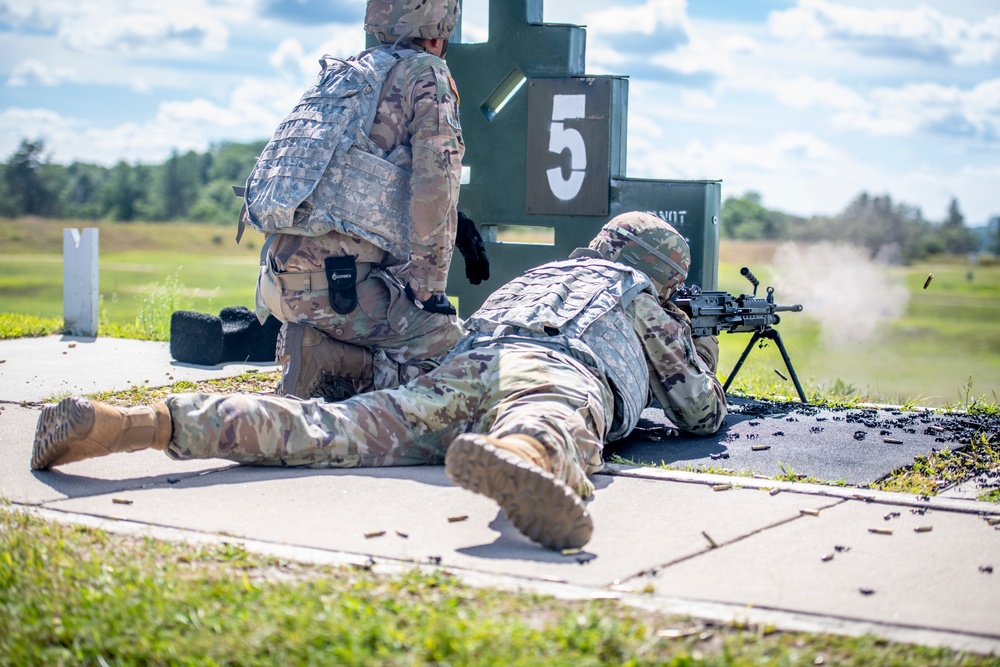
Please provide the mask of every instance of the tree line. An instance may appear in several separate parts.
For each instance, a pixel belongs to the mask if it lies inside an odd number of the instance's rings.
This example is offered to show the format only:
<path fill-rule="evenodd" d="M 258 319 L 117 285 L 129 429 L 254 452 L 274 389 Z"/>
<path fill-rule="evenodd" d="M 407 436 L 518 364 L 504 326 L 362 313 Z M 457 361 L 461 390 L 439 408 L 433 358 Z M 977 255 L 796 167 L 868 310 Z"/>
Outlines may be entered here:
<path fill-rule="evenodd" d="M 188 221 L 231 224 L 237 220 L 243 202 L 233 194 L 232 185 L 243 185 L 266 141 L 244 144 L 226 142 L 211 146 L 206 153 L 189 152 L 181 154 L 175 151 L 168 160 L 159 165 L 131 164 L 121 161 L 111 168 L 77 161 L 67 166 L 53 163 L 46 154 L 44 141 L 24 139 L 11 157 L 0 165 L 0 217 L 35 216 L 58 219 L 133 221 Z"/>
<path fill-rule="evenodd" d="M 129 164 L 123 161 L 112 167 L 76 162 L 66 166 L 53 163 L 46 154 L 44 141 L 24 139 L 11 157 L 0 165 L 0 217 L 36 216 L 59 219 L 130 221 L 191 221 L 232 225 L 237 220 L 242 203 L 233 193 L 232 186 L 243 184 L 266 142 L 215 144 L 205 152 L 174 153 L 162 165 Z M 945 218 L 939 221 L 926 220 L 919 208 L 892 200 L 889 195 L 859 194 L 839 215 L 802 217 L 764 207 L 760 194 L 752 192 L 724 200 L 721 215 L 722 238 L 751 240 L 842 241 L 867 248 L 872 257 L 894 263 L 910 263 L 941 253 L 960 254 L 982 251 L 1000 252 L 1000 216 L 994 217 L 987 228 L 974 230 L 967 227 L 957 199 L 952 199 Z"/>
<path fill-rule="evenodd" d="M 909 263 L 942 254 L 966 254 L 984 251 L 1000 254 L 1000 216 L 994 216 L 986 227 L 974 229 L 968 227 L 957 199 L 951 199 L 945 218 L 939 221 L 926 220 L 920 208 L 892 200 L 890 196 L 861 193 L 838 215 L 801 217 L 766 208 L 758 193 L 751 192 L 738 197 L 730 197 L 725 200 L 721 214 L 721 233 L 724 238 L 752 240 L 786 240 L 806 242 L 828 241 L 843 242 L 866 248 L 872 258 L 888 263 Z"/>

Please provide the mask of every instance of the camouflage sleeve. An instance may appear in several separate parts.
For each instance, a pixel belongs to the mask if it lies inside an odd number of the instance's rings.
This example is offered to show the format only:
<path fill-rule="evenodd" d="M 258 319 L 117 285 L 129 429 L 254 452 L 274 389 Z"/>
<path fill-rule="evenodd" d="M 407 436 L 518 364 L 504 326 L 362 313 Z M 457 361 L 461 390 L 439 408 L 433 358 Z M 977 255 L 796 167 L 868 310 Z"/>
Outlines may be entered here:
<path fill-rule="evenodd" d="M 689 324 L 682 312 L 675 313 L 665 310 L 653 294 L 640 293 L 634 301 L 634 327 L 641 341 L 651 366 L 651 382 L 659 381 L 665 391 L 668 404 L 662 406 L 666 415 L 678 428 L 697 435 L 709 435 L 719 430 L 727 413 L 725 394 L 718 379 L 696 352 Z"/>
<path fill-rule="evenodd" d="M 412 88 L 414 114 L 409 130 L 413 157 L 411 182 L 413 195 L 411 206 L 412 227 L 411 246 L 411 262 L 405 273 L 418 298 L 423 299 L 445 290 L 457 229 L 457 204 L 464 146 L 459 119 L 457 91 L 444 61 L 439 61 L 421 68 Z"/>

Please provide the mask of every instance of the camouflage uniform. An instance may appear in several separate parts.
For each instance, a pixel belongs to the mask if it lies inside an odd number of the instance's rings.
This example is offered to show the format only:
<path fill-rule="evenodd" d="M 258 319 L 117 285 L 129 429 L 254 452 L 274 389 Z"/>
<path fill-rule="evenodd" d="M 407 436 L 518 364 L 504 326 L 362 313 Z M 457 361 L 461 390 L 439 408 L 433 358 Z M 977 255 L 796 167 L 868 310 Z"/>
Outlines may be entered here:
<path fill-rule="evenodd" d="M 195 394 L 173 395 L 167 400 L 175 431 L 167 451 L 173 458 L 225 458 L 249 464 L 330 467 L 440 464 L 452 439 L 465 432 L 487 433 L 496 437 L 518 434 L 530 435 L 543 444 L 553 464 L 553 474 L 585 498 L 594 490 L 587 476 L 603 467 L 602 448 L 609 435 L 624 436 L 632 429 L 639 414 L 622 414 L 624 403 L 649 404 L 649 379 L 662 385 L 665 413 L 680 429 L 704 435 L 717 431 L 727 413 L 724 392 L 713 371 L 698 355 L 682 312 L 662 306 L 651 283 L 640 273 L 620 264 L 585 257 L 541 266 L 497 291 L 467 322 L 471 330 L 437 369 L 401 388 L 360 395 L 339 404 L 243 395 L 222 396 Z M 517 326 L 523 307 L 547 299 L 553 313 L 576 313 L 560 322 L 563 332 L 582 322 L 586 333 L 571 338 L 541 321 L 535 326 Z M 608 379 L 616 374 L 602 362 L 612 349 L 637 351 L 639 362 L 629 365 L 641 381 L 628 390 Z M 572 298 L 586 282 L 605 281 L 618 296 L 613 304 L 573 303 Z M 565 278 L 566 290 L 539 292 L 538 286 L 553 284 L 538 277 L 554 271 Z M 629 324 L 629 329 L 600 326 L 617 318 Z M 604 343 L 582 343 L 593 330 Z"/>
<path fill-rule="evenodd" d="M 407 54 L 391 69 L 382 89 L 369 139 L 401 168 L 411 173 L 411 229 L 409 261 L 402 263 L 368 239 L 338 229 L 319 237 L 278 233 L 269 242 L 268 263 L 258 282 L 258 300 L 280 320 L 309 324 L 335 339 L 372 348 L 375 364 L 375 388 L 396 386 L 436 365 L 462 335 L 461 322 L 456 316 L 423 311 L 404 295 L 403 286 L 408 283 L 419 301 L 444 292 L 455 242 L 458 191 L 464 147 L 459 120 L 457 92 L 445 62 L 426 52 Z M 338 314 L 330 306 L 324 275 L 324 258 L 353 255 L 358 266 L 358 307 L 347 315 Z M 333 187 L 336 179 L 326 174 L 320 181 L 314 193 L 300 207 L 295 216 L 324 217 L 328 212 L 311 203 L 330 199 L 324 189 Z"/>
<path fill-rule="evenodd" d="M 531 539 L 551 549 L 578 548 L 589 540 L 594 526 L 583 502 L 594 490 L 588 476 L 603 467 L 603 444 L 629 434 L 653 394 L 675 426 L 696 434 L 717 432 L 726 414 L 726 398 L 716 376 L 714 336 L 693 341 L 687 317 L 667 300 L 686 275 L 691 256 L 685 240 L 667 223 L 646 213 L 629 213 L 609 221 L 587 249 L 578 250 L 571 259 L 539 266 L 497 290 L 466 322 L 467 333 L 437 368 L 397 388 L 361 394 L 339 403 L 271 396 L 178 394 L 150 406 L 119 408 L 72 397 L 42 409 L 30 465 L 37 470 L 113 453 L 155 448 L 177 459 L 222 458 L 255 465 L 330 467 L 382 466 L 444 463 L 446 474 L 459 486 L 494 499 L 514 526 Z"/>

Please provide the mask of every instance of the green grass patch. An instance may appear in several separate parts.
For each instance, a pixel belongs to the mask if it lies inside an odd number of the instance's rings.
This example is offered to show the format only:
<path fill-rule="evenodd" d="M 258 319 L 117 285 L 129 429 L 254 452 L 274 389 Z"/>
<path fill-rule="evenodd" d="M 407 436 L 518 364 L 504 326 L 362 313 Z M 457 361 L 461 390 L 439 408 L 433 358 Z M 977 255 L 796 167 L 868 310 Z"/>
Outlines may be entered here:
<path fill-rule="evenodd" d="M 809 316 L 809 303 L 803 313 L 786 313 L 778 327 L 808 398 L 918 406 L 940 407 L 963 401 L 971 378 L 973 395 L 996 403 L 1000 397 L 1000 263 L 971 266 L 959 258 L 891 270 L 907 287 L 910 302 L 900 318 L 882 323 L 867 340 L 830 348 L 818 323 Z M 166 340 L 169 308 L 217 314 L 224 306 L 253 306 L 261 236 L 250 231 L 240 246 L 233 241 L 234 228 L 189 223 L 103 223 L 20 219 L 0 222 L 0 243 L 6 251 L 0 259 L 0 289 L 5 313 L 20 313 L 47 320 L 62 317 L 62 232 L 65 227 L 98 227 L 100 231 L 100 335 Z M 730 388 L 734 394 L 782 400 L 796 396 L 787 371 L 775 345 L 769 343 L 753 351 Z M 737 294 L 753 289 L 739 274 L 740 266 L 748 265 L 761 280 L 759 295 L 772 280 L 772 258 L 776 244 L 726 241 L 720 249 L 719 288 Z M 750 338 L 750 334 L 721 335 L 720 375 L 726 379 Z M 868 294 L 852 292 L 849 310 L 865 313 Z M 827 278 L 818 274 L 815 279 L 831 292 L 848 288 L 821 282 Z M 534 240 L 530 228 L 517 230 L 527 240 Z M 787 294 L 776 293 L 778 303 L 789 303 Z M 930 272 L 935 276 L 927 290 L 922 287 Z"/>
<path fill-rule="evenodd" d="M 1 312 L 0 317 L 0 339 L 8 339 L 45 336 L 62 333 L 64 324 L 62 318 L 46 318 L 18 313 L 11 313 Z"/>
<path fill-rule="evenodd" d="M 809 303 L 802 313 L 786 313 L 777 327 L 809 400 L 823 397 L 858 403 L 870 402 L 908 406 L 944 407 L 976 399 L 994 403 L 1000 401 L 1000 264 L 972 266 L 958 260 L 891 269 L 908 288 L 908 304 L 901 318 L 881 322 L 867 338 L 831 346 L 818 322 L 809 317 Z M 792 381 L 780 378 L 789 374 L 776 346 L 766 340 L 761 348 L 753 350 L 729 389 L 735 394 L 782 400 L 797 396 Z M 761 281 L 760 296 L 771 279 L 770 258 L 760 244 L 743 244 L 725 241 L 719 271 L 720 288 L 738 295 L 753 289 L 739 274 L 740 266 L 749 265 Z M 723 334 L 720 338 L 720 375 L 725 381 L 749 341 L 751 334 Z M 866 293 L 849 294 L 854 316 L 869 306 Z M 936 276 L 925 291 L 922 286 L 930 272 Z M 778 303 L 791 303 L 780 291 L 775 294 Z M 740 260 L 741 252 L 758 263 Z M 841 287 L 831 283 L 827 288 L 833 292 Z"/>
<path fill-rule="evenodd" d="M 27 314 L 42 318 L 62 317 L 63 311 L 62 229 L 66 227 L 95 227 L 99 229 L 100 264 L 99 277 L 100 303 L 100 335 L 164 340 L 168 332 L 160 325 L 148 323 L 151 312 L 181 305 L 186 309 L 217 314 L 224 306 L 253 306 L 261 237 L 250 231 L 239 246 L 234 241 L 235 230 L 211 225 L 183 223 L 104 223 L 18 219 L 0 223 L 0 243 L 6 250 L 0 261 L 0 287 L 5 312 Z"/>
<path fill-rule="evenodd" d="M 195 546 L 111 535 L 98 530 L 50 523 L 0 506 L 0 654 L 5 664 L 295 665 L 304 664 L 371 665 L 769 665 L 996 665 L 996 658 L 947 650 L 891 643 L 872 637 L 857 638 L 777 632 L 771 627 L 713 624 L 641 611 L 611 600 L 568 602 L 543 596 L 470 588 L 443 570 L 413 571 L 392 577 L 378 575 L 363 567 L 322 567 L 257 556 L 234 544 Z"/>
<path fill-rule="evenodd" d="M 990 435 L 981 433 L 968 445 L 956 450 L 943 449 L 930 454 L 917 456 L 913 464 L 892 472 L 889 476 L 872 485 L 872 488 L 888 491 L 903 492 L 931 496 L 939 493 L 941 489 L 957 484 L 1000 467 L 1000 444 Z"/>

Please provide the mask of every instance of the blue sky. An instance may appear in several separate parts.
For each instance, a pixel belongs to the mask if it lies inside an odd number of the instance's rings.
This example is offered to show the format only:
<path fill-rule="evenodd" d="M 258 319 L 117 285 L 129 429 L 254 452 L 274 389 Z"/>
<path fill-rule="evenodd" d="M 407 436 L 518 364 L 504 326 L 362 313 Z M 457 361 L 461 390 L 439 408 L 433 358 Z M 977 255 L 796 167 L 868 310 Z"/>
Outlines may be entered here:
<path fill-rule="evenodd" d="M 758 190 L 767 206 L 803 215 L 838 212 L 863 189 L 919 206 L 930 220 L 943 218 L 950 198 L 957 197 L 970 225 L 1000 214 L 1000 3 L 995 0 L 930 0 L 921 3 L 885 0 L 545 0 L 545 21 L 587 25 L 587 72 L 630 76 L 628 176 L 722 180 L 724 197 Z M 53 161 L 160 162 L 174 150 L 205 150 L 212 142 L 266 139 L 312 79 L 320 54 L 348 55 L 363 47 L 364 0 L 0 0 L 0 157 L 9 158 L 23 138 L 43 138 Z M 485 0 L 466 0 L 465 38 L 486 37 Z"/>

